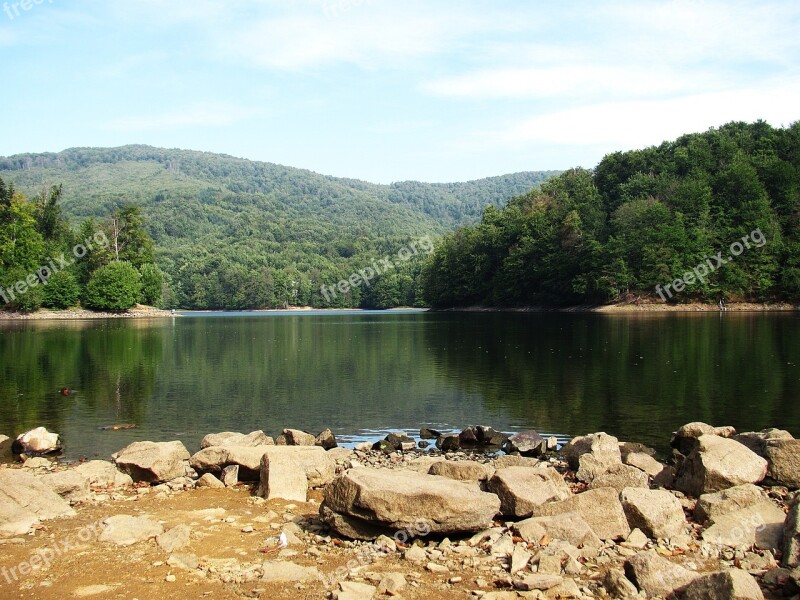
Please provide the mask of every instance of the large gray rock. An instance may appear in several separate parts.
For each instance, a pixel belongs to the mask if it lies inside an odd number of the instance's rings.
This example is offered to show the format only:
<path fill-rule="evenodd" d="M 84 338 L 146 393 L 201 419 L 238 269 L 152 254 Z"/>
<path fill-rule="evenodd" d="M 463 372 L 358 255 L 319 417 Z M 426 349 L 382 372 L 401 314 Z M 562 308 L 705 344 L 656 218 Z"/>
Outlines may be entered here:
<path fill-rule="evenodd" d="M 85 476 L 74 470 L 63 470 L 44 474 L 40 477 L 40 481 L 64 499 L 73 503 L 87 501 L 90 497 L 90 486 L 89 479 Z"/>
<path fill-rule="evenodd" d="M 714 523 L 702 533 L 702 538 L 711 543 L 733 547 L 743 546 L 748 548 L 754 545 L 761 549 L 776 552 L 782 548 L 784 525 L 786 514 L 768 499 L 758 504 L 729 513 L 715 518 Z"/>
<path fill-rule="evenodd" d="M 662 490 L 653 490 L 637 488 L 627 488 L 622 491 L 620 498 L 626 517 L 631 528 L 638 528 L 649 537 L 656 539 L 670 538 L 683 533 L 686 523 L 681 503 L 672 493 Z"/>
<path fill-rule="evenodd" d="M 490 479 L 495 473 L 495 469 L 489 465 L 484 464 L 473 461 L 456 461 L 442 460 L 432 464 L 428 472 L 429 474 L 442 476 L 451 479 L 463 481 L 485 481 Z"/>
<path fill-rule="evenodd" d="M 729 570 L 705 574 L 695 579 L 683 588 L 677 591 L 676 598 L 680 600 L 763 600 L 764 596 L 755 579 L 748 572 L 738 569 Z"/>
<path fill-rule="evenodd" d="M 794 439 L 771 439 L 766 441 L 762 456 L 768 461 L 768 469 L 767 476 L 773 481 L 794 490 L 800 488 L 800 440 Z"/>
<path fill-rule="evenodd" d="M 688 455 L 679 469 L 675 483 L 675 487 L 690 496 L 697 497 L 703 494 L 720 491 L 734 486 L 762 481 L 767 471 L 767 461 L 754 453 L 745 446 L 734 440 L 714 435 L 702 435 L 697 438 L 694 450 Z"/>
<path fill-rule="evenodd" d="M 697 578 L 698 574 L 691 571 L 660 556 L 653 550 L 637 554 L 626 561 L 624 566 L 626 575 L 640 590 L 645 592 L 648 597 L 658 597 L 667 598 L 676 590 L 683 588 Z"/>
<path fill-rule="evenodd" d="M 690 454 L 697 447 L 697 439 L 704 435 L 709 435 L 730 438 L 736 434 L 735 428 L 729 426 L 719 427 L 715 427 L 702 422 L 692 422 L 681 427 L 673 434 L 670 445 L 684 455 Z"/>
<path fill-rule="evenodd" d="M 280 498 L 296 501 L 305 501 L 308 488 L 326 485 L 334 480 L 336 467 L 334 459 L 320 446 L 275 446 L 266 448 L 261 458 L 259 469 L 260 477 L 259 495 L 266 498 Z"/>
<path fill-rule="evenodd" d="M 516 433 L 510 436 L 502 442 L 502 448 L 505 453 L 518 453 L 524 456 L 530 456 L 534 457 L 544 455 L 548 448 L 547 440 L 541 436 L 538 432 L 531 430 Z"/>
<path fill-rule="evenodd" d="M 258 430 L 248 434 L 244 434 L 235 432 L 224 432 L 206 435 L 201 442 L 200 449 L 216 446 L 234 446 L 255 447 L 269 445 L 274 445 L 274 440 L 262 431 Z"/>
<path fill-rule="evenodd" d="M 695 520 L 700 523 L 712 522 L 727 514 L 759 504 L 768 498 L 761 489 L 753 484 L 738 485 L 722 491 L 703 495 L 699 498 L 694 511 Z"/>
<path fill-rule="evenodd" d="M 276 445 L 303 446 L 314 446 L 316 443 L 316 439 L 314 435 L 297 429 L 284 429 L 276 441 Z"/>
<path fill-rule="evenodd" d="M 191 457 L 189 461 L 190 466 L 197 471 L 219 473 L 228 466 L 235 465 L 240 467 L 239 477 L 243 480 L 258 480 L 261 462 L 262 458 L 268 449 L 277 447 L 273 445 L 248 446 L 212 446 L 202 449 Z"/>
<path fill-rule="evenodd" d="M 186 548 L 190 544 L 191 538 L 191 528 L 187 525 L 181 524 L 161 534 L 156 537 L 157 544 L 164 552 L 169 553 Z"/>
<path fill-rule="evenodd" d="M 497 470 L 487 485 L 488 490 L 500 497 L 502 514 L 509 517 L 530 517 L 536 507 L 547 502 L 567 499 L 572 495 L 562 476 L 551 467 L 540 467 L 536 468 L 522 467 L 511 467 Z"/>
<path fill-rule="evenodd" d="M 647 474 L 643 471 L 635 467 L 623 464 L 616 464 L 611 466 L 592 480 L 588 487 L 590 489 L 595 489 L 601 487 L 609 487 L 614 489 L 619 492 L 627 488 L 642 488 L 649 489 L 649 479 Z"/>
<path fill-rule="evenodd" d="M 364 468 L 350 471 L 339 477 L 325 489 L 324 501 L 319 512 L 323 519 L 343 535 L 356 539 L 373 539 L 377 529 L 396 531 L 405 530 L 413 534 L 423 526 L 431 533 L 444 534 L 481 531 L 491 526 L 494 518 L 500 510 L 500 499 L 493 494 L 483 492 L 476 483 L 461 482 L 437 476 L 421 474 L 410 471 L 389 471 Z"/>
<path fill-rule="evenodd" d="M 23 535 L 27 533 L 31 527 L 43 520 L 76 515 L 75 511 L 70 507 L 69 503 L 33 475 L 28 472 L 16 469 L 1 469 L 0 474 L 0 537 Z"/>
<path fill-rule="evenodd" d="M 764 450 L 767 441 L 772 440 L 794 439 L 792 435 L 787 431 L 774 428 L 770 428 L 755 432 L 747 432 L 736 435 L 732 438 L 743 444 L 760 456 L 764 457 Z"/>
<path fill-rule="evenodd" d="M 622 464 L 620 448 L 618 439 L 605 433 L 601 432 L 574 438 L 560 452 L 576 475 L 579 480 L 589 483 L 613 466 Z"/>
<path fill-rule="evenodd" d="M 263 574 L 262 578 L 264 581 L 278 583 L 292 583 L 323 579 L 321 572 L 316 567 L 304 567 L 288 561 L 280 560 L 268 560 L 263 563 L 262 570 Z"/>
<path fill-rule="evenodd" d="M 514 529 L 521 538 L 527 542 L 537 544 L 546 536 L 553 540 L 563 540 L 578 548 L 589 548 L 600 549 L 602 542 L 589 525 L 578 513 L 565 513 L 554 516 L 540 517 L 533 517 L 519 522 L 514 525 Z"/>
<path fill-rule="evenodd" d="M 800 494 L 796 494 L 790 504 L 788 514 L 786 518 L 784 530 L 783 553 L 783 566 L 789 568 L 796 568 L 800 566 Z"/>
<path fill-rule="evenodd" d="M 159 442 L 142 441 L 133 443 L 111 457 L 119 468 L 130 475 L 136 481 L 141 481 L 151 483 L 160 483 L 184 476 L 187 462 L 191 455 L 181 441 Z"/>
<path fill-rule="evenodd" d="M 544 504 L 537 507 L 533 510 L 533 516 L 552 516 L 574 512 L 578 513 L 586 522 L 601 540 L 609 540 L 627 537 L 631 530 L 628 524 L 618 493 L 612 488 L 598 488 L 575 495 L 566 500 Z"/>
<path fill-rule="evenodd" d="M 99 537 L 99 541 L 123 546 L 127 546 L 159 536 L 164 532 L 163 527 L 157 522 L 145 516 L 116 515 L 103 520 L 105 527 Z"/>
<path fill-rule="evenodd" d="M 16 454 L 48 454 L 56 452 L 61 449 L 61 445 L 60 436 L 56 433 L 52 433 L 43 427 L 39 427 L 19 435 L 12 444 L 12 451 Z"/>
<path fill-rule="evenodd" d="M 74 468 L 73 471 L 87 478 L 90 486 L 94 486 L 106 488 L 110 487 L 121 488 L 128 487 L 133 484 L 132 478 L 127 474 L 122 472 L 111 462 L 99 460 L 93 460 L 81 464 Z"/>

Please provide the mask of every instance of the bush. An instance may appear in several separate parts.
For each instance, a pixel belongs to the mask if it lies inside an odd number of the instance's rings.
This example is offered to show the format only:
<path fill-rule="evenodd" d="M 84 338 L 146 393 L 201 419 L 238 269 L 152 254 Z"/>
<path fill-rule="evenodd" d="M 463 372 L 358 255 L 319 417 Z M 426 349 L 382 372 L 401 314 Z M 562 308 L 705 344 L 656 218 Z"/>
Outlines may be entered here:
<path fill-rule="evenodd" d="M 68 271 L 59 271 L 54 274 L 48 279 L 47 284 L 42 287 L 42 305 L 48 308 L 61 309 L 69 308 L 76 305 L 80 296 L 80 288 L 74 275 Z"/>
<path fill-rule="evenodd" d="M 140 297 L 142 287 L 141 276 L 134 266 L 127 262 L 113 262 L 98 269 L 93 275 L 86 287 L 85 298 L 87 306 L 101 310 L 126 310 L 134 306 Z"/>
<path fill-rule="evenodd" d="M 148 263 L 141 266 L 140 270 L 142 283 L 141 299 L 141 303 L 151 306 L 160 306 L 162 299 L 162 289 L 163 279 L 162 274 L 156 265 Z"/>
<path fill-rule="evenodd" d="M 2 288 L 3 296 L 0 296 L 0 309 L 4 308 L 8 310 L 22 312 L 34 312 L 40 308 L 42 304 L 42 294 L 41 285 L 37 280 L 36 285 L 31 286 L 26 283 L 26 288 L 23 293 L 19 293 L 15 288 L 17 282 L 26 282 L 29 275 L 22 269 L 12 269 L 0 277 L 0 288 Z"/>

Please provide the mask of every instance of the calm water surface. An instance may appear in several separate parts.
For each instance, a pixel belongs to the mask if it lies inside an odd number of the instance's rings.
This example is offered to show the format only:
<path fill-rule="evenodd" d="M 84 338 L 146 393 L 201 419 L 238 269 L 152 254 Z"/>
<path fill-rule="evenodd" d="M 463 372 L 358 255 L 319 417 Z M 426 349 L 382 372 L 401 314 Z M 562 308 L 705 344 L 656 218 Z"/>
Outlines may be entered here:
<path fill-rule="evenodd" d="M 205 314 L 155 320 L 0 322 L 0 433 L 12 435 L 41 424 L 63 435 L 67 458 L 106 456 L 134 440 L 183 440 L 193 452 L 205 433 L 228 430 L 247 432 L 259 428 L 274 436 L 287 426 L 316 432 L 328 426 L 345 439 L 378 438 L 388 430 L 416 430 L 423 425 L 455 430 L 471 424 L 488 424 L 507 431 L 528 428 L 573 435 L 603 430 L 623 438 L 649 443 L 664 451 L 671 431 L 687 421 L 700 420 L 749 430 L 778 425 L 800 436 L 800 316 L 793 314 L 660 314 L 656 315 L 364 313 L 292 313 Z M 101 426 L 135 422 L 137 430 L 100 431 Z M 64 398 L 57 391 L 66 386 L 78 393 Z"/>

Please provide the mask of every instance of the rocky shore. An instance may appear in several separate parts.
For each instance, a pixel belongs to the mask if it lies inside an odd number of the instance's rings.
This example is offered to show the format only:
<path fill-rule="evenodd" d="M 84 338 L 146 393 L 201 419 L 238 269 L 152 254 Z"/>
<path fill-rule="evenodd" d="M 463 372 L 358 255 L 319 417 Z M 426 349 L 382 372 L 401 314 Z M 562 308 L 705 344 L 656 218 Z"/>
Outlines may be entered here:
<path fill-rule="evenodd" d="M 30 313 L 23 313 L 0 311 L 0 320 L 72 320 L 134 318 L 161 318 L 177 316 L 170 311 L 142 305 L 138 305 L 126 311 L 109 312 L 95 311 L 84 309 L 53 310 L 43 309 Z"/>
<path fill-rule="evenodd" d="M 317 435 L 287 428 L 275 441 L 261 432 L 208 434 L 194 456 L 179 442 L 135 442 L 106 460 L 66 465 L 38 456 L 0 469 L 0 598 L 337 598 L 341 600 L 392 597 L 413 598 L 607 598 L 748 599 L 798 597 L 800 582 L 800 441 L 777 429 L 737 434 L 734 429 L 692 422 L 673 434 L 669 461 L 658 460 L 650 448 L 601 433 L 577 437 L 561 448 L 531 431 L 508 438 L 488 427 L 468 428 L 456 437 L 423 430 L 420 437 L 437 440 L 430 451 L 419 449 L 420 442 L 399 434 L 354 449 L 340 448 L 330 430 Z M 11 440 L 0 435 L 0 451 L 8 453 Z"/>

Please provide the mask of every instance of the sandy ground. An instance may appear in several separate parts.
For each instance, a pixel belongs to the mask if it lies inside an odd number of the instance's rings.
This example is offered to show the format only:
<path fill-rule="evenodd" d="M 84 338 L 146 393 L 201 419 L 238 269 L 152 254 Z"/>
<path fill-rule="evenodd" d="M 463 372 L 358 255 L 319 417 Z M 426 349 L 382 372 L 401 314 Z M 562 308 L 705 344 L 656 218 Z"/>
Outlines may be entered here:
<path fill-rule="evenodd" d="M 259 580 L 246 583 L 223 583 L 226 559 L 238 561 L 243 567 L 278 558 L 274 550 L 264 554 L 263 549 L 272 545 L 284 524 L 292 520 L 314 519 L 318 513 L 321 492 L 315 490 L 309 503 L 293 504 L 279 500 L 262 502 L 253 498 L 249 488 L 241 485 L 235 489 L 199 489 L 159 498 L 153 493 L 143 495 L 129 494 L 127 499 L 77 508 L 78 517 L 47 521 L 35 535 L 11 542 L 0 540 L 0 598 L 7 600 L 18 599 L 57 600 L 76 598 L 144 600 L 209 598 L 214 599 L 266 598 L 275 599 L 319 599 L 328 597 L 328 591 L 322 581 L 290 584 L 271 584 Z M 150 517 L 163 523 L 165 530 L 180 524 L 190 525 L 193 531 L 191 546 L 179 552 L 196 554 L 201 564 L 214 565 L 218 574 L 187 570 L 167 564 L 168 555 L 152 540 L 125 547 L 97 541 L 96 536 L 83 543 L 79 536 L 88 537 L 88 526 L 110 516 L 120 514 Z M 374 561 L 363 568 L 365 572 L 403 572 L 411 583 L 402 593 L 403 598 L 434 600 L 449 598 L 469 598 L 475 577 L 481 575 L 491 581 L 487 574 L 475 572 L 470 579 L 468 570 L 459 570 L 463 583 L 447 587 L 444 583 L 453 575 L 428 573 L 420 566 L 412 565 L 395 554 L 376 555 Z M 285 559 L 304 566 L 316 566 L 324 577 L 335 576 L 336 570 L 355 557 L 354 550 L 320 543 L 318 559 L 304 552 L 311 546 L 305 544 L 282 551 L 290 554 Z M 24 576 L 19 575 L 18 565 L 68 539 L 68 549 L 47 568 L 42 567 Z M 224 509 L 213 516 L 208 516 L 209 509 Z M 175 575 L 175 582 L 166 581 L 169 575 Z M 255 529 L 249 533 L 243 532 L 249 525 Z"/>

